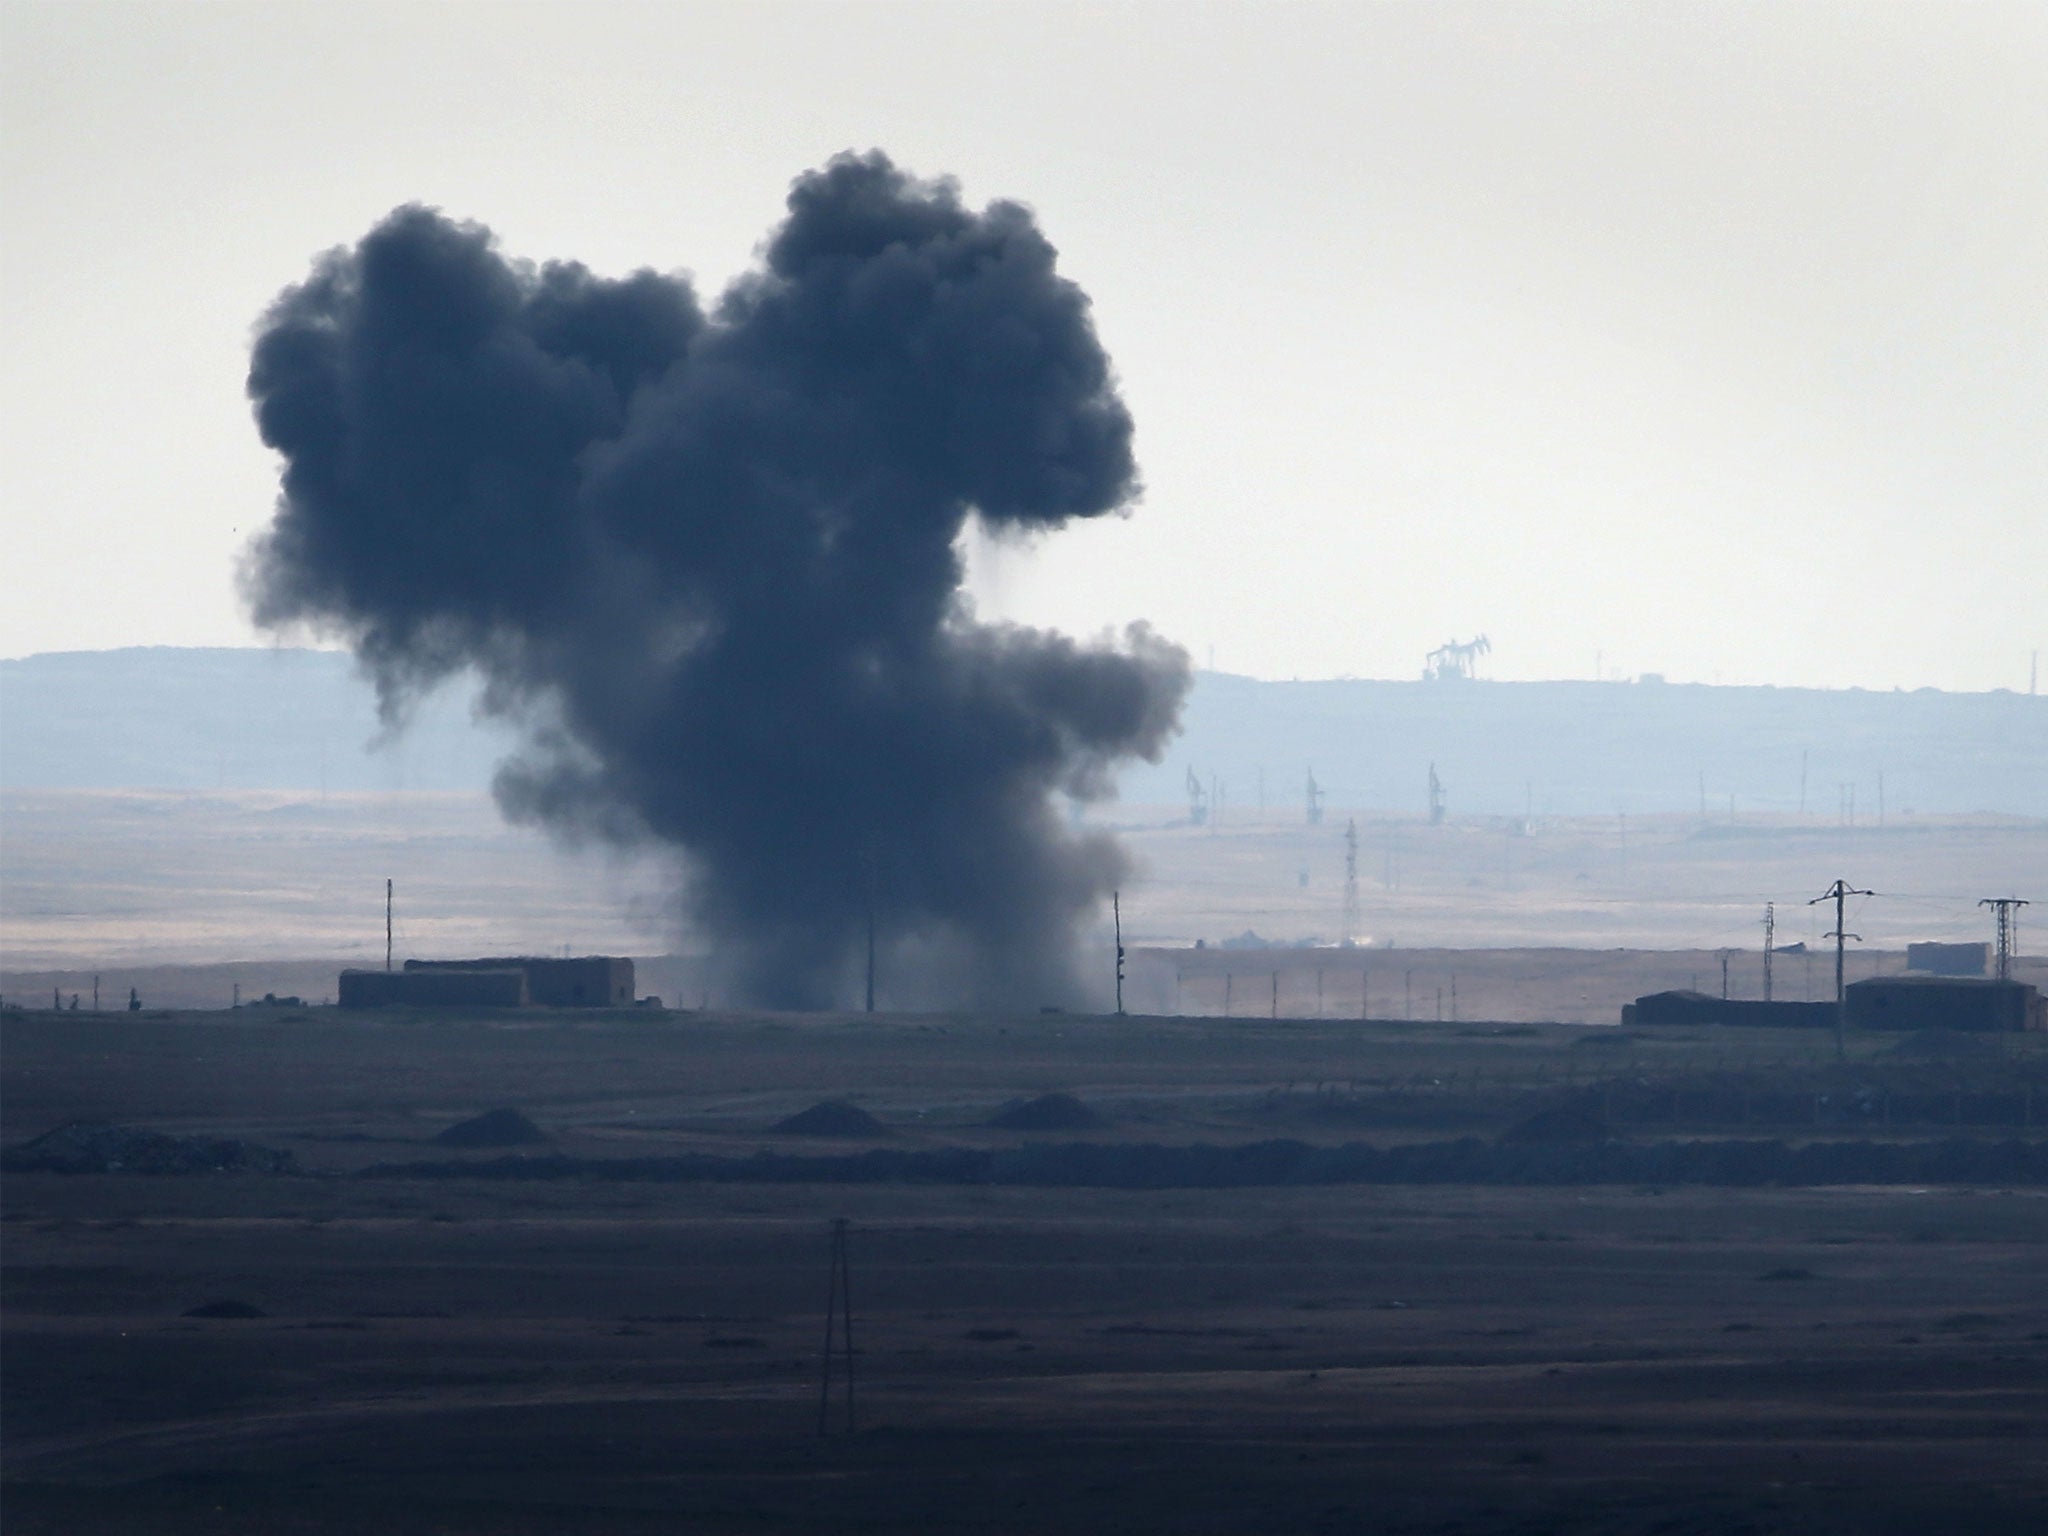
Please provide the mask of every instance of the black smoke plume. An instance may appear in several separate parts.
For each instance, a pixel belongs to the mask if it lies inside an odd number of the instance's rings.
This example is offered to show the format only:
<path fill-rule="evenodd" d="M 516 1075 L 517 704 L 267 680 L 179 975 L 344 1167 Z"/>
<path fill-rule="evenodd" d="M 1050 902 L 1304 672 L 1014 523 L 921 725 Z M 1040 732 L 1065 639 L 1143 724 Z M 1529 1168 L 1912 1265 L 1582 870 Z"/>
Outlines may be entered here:
<path fill-rule="evenodd" d="M 952 183 L 916 180 L 875 154 L 841 157 L 797 180 L 760 264 L 704 310 L 686 279 L 647 271 L 609 281 L 570 261 L 534 266 L 502 257 L 487 229 L 407 206 L 282 295 L 260 325 L 248 384 L 263 438 L 284 460 L 276 519 L 251 548 L 244 585 L 258 623 L 345 636 L 377 684 L 387 721 L 452 674 L 481 674 L 483 709 L 520 723 L 524 745 L 494 786 L 506 814 L 565 832 L 682 849 L 691 911 L 744 997 L 809 1007 L 848 999 L 872 916 L 883 947 L 949 974 L 983 1002 L 1075 997 L 1075 934 L 1125 868 L 1114 842 L 1067 826 L 1056 797 L 1100 798 L 1119 759 L 1156 756 L 1175 726 L 1189 676 L 1184 653 L 1136 625 L 1116 644 L 1085 646 L 1049 632 L 977 623 L 963 601 L 956 537 L 970 515 L 997 529 L 1046 530 L 1124 507 L 1137 493 L 1130 426 L 1080 288 L 1055 273 L 1055 252 L 1021 205 L 966 208 Z"/>

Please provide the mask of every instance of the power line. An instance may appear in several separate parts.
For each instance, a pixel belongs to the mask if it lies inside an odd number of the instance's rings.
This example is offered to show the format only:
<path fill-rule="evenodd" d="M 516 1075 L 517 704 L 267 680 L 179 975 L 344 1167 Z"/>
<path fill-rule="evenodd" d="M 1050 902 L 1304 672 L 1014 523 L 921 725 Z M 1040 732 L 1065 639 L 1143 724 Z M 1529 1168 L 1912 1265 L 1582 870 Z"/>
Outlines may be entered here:
<path fill-rule="evenodd" d="M 1120 892 L 1113 891 L 1113 911 L 1115 954 L 1115 980 L 1116 1016 L 1124 1017 L 1123 988 L 1125 976 L 1125 950 L 1121 937 L 1120 908 Z"/>
<path fill-rule="evenodd" d="M 2017 910 L 2032 903 L 2015 897 L 1981 899 L 1978 903 L 1979 907 L 1989 906 L 1994 909 L 1996 925 L 1996 977 L 2001 983 L 2010 980 L 2010 960 L 2016 946 Z"/>
<path fill-rule="evenodd" d="M 1807 902 L 1809 906 L 1833 899 L 1836 906 L 1835 929 L 1826 936 L 1836 940 L 1835 982 L 1836 1000 L 1835 1030 L 1838 1061 L 1845 1058 L 1845 1027 L 1846 999 L 1844 979 L 1845 944 L 1851 937 L 1861 943 L 1861 935 L 1846 933 L 1844 919 L 1845 902 L 1849 895 L 1870 897 L 1874 892 L 1850 887 L 1839 877 L 1825 893 Z"/>
<path fill-rule="evenodd" d="M 1343 931 L 1339 938 L 1342 944 L 1349 945 L 1355 941 L 1360 927 L 1359 891 L 1357 869 L 1358 840 L 1355 817 L 1346 821 L 1343 902 Z"/>
<path fill-rule="evenodd" d="M 1775 902 L 1767 902 L 1762 924 L 1764 931 L 1763 964 L 1763 998 L 1767 1003 L 1773 998 L 1773 967 L 1775 924 Z"/>
<path fill-rule="evenodd" d="M 865 1013 L 872 1014 L 875 1010 L 876 952 L 876 916 L 875 911 L 876 889 L 875 859 L 871 848 L 865 860 L 866 888 L 865 934 L 866 940 L 865 971 Z"/>
<path fill-rule="evenodd" d="M 829 1433 L 829 1410 L 833 1361 L 835 1353 L 835 1324 L 843 1320 L 843 1353 L 845 1384 L 845 1433 L 851 1434 L 856 1430 L 853 1342 L 851 1332 L 850 1274 L 847 1243 L 848 1221 L 842 1217 L 833 1221 L 830 1276 L 817 1434 L 822 1438 Z"/>

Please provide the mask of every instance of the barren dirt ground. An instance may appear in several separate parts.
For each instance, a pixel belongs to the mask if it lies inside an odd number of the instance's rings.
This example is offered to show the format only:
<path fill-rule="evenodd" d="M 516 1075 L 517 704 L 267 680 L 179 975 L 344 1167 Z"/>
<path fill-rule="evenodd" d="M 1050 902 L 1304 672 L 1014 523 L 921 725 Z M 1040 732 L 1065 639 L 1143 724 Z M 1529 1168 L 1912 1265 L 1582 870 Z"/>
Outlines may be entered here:
<path fill-rule="evenodd" d="M 1356 826 L 1357 937 L 1372 947 L 1738 949 L 1752 952 L 1735 984 L 1752 987 L 1765 901 L 1777 902 L 1778 944 L 1818 943 L 1833 914 L 1805 903 L 1839 876 L 1879 894 L 1855 903 L 1850 926 L 1873 949 L 1896 951 L 1912 940 L 1987 940 L 1992 928 L 1978 898 L 2027 890 L 2048 860 L 2048 821 L 2013 817 L 1894 817 L 1884 826 L 1782 817 L 1455 817 L 1440 826 L 1380 811 L 1332 807 L 1319 827 L 1284 811 L 1232 810 L 1215 826 L 1189 826 L 1185 806 L 1105 806 L 1091 811 L 1087 826 L 1116 829 L 1133 865 L 1121 895 L 1127 943 L 1170 946 L 1235 939 L 1247 929 L 1282 943 L 1343 938 L 1347 830 Z M 385 879 L 396 880 L 399 955 L 591 952 L 648 955 L 706 947 L 682 927 L 676 875 L 659 861 L 556 848 L 533 829 L 506 826 L 488 796 L 443 794 L 332 795 L 223 790 L 218 792 L 8 791 L 0 795 L 0 991 L 12 1001 L 37 994 L 35 971 L 129 973 L 140 967 L 243 961 L 245 990 L 325 995 L 334 982 L 279 974 L 274 962 L 310 957 L 356 965 L 382 963 Z M 1103 911 L 1093 939 L 1106 951 L 1110 925 Z M 1143 1005 L 1158 1012 L 1173 1006 L 1163 993 Z"/>
<path fill-rule="evenodd" d="M 626 1016 L 421 1019 L 252 1010 L 154 1017 L 9 1016 L 0 1097 L 10 1143 L 75 1118 L 241 1138 L 294 1152 L 305 1175 L 9 1175 L 4 1183 L 5 1515 L 9 1532 L 1355 1532 L 2039 1531 L 2048 1523 L 2048 1188 L 1360 1187 L 1151 1190 L 883 1183 L 515 1181 L 367 1173 L 377 1165 L 469 1157 L 431 1144 L 435 1132 L 484 1108 L 517 1105 L 571 1158 L 1017 1146 L 1033 1140 L 1237 1144 L 1494 1136 L 1559 1093 L 1605 1094 L 1624 1135 L 1870 1135 L 1869 1126 L 1763 1123 L 1857 1073 L 1899 1092 L 1894 1138 L 2040 1135 L 1998 1092 L 2040 1078 L 2045 1041 L 2009 1041 L 2003 1054 L 1929 1063 L 1882 1037 L 1855 1040 L 1846 1068 L 1814 1037 L 1696 1032 L 1633 1039 L 1572 1028 L 1084 1018 Z M 857 1428 L 818 1436 L 819 1376 L 831 1220 L 850 1227 Z M 836 1143 L 769 1133 L 777 1119 L 827 1097 L 858 1101 L 890 1134 Z M 1005 1101 L 1053 1090 L 1075 1093 L 1104 1123 L 1034 1136 L 985 1124 Z M 1642 1083 L 1705 1083 L 1739 1054 L 1748 1078 L 1798 1090 L 1739 1097 L 1698 1092 L 1661 1124 Z M 260 1316 L 186 1316 L 225 1300 Z"/>

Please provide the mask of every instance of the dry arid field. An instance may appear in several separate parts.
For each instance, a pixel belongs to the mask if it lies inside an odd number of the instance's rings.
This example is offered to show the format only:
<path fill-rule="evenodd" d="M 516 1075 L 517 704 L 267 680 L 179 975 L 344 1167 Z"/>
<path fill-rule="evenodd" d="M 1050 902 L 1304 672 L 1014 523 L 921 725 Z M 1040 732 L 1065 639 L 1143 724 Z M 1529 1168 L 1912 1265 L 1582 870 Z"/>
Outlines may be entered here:
<path fill-rule="evenodd" d="M 9 1532 L 2027 1532 L 2048 1526 L 2047 1039 L 1852 1038 L 1841 1063 L 1826 1032 L 1671 1030 L 1451 1021 L 535 1012 L 467 1018 L 260 1008 L 206 1013 L 10 1014 L 0 1098 L 10 1143 L 83 1120 L 289 1152 L 286 1171 L 34 1172 L 18 1149 L 5 1179 L 5 1511 Z M 831 1222 L 847 1219 L 856 1395 L 818 1426 Z M 488 1109 L 518 1108 L 544 1141 L 463 1150 L 435 1138 Z M 823 1101 L 826 1132 L 774 1129 Z"/>

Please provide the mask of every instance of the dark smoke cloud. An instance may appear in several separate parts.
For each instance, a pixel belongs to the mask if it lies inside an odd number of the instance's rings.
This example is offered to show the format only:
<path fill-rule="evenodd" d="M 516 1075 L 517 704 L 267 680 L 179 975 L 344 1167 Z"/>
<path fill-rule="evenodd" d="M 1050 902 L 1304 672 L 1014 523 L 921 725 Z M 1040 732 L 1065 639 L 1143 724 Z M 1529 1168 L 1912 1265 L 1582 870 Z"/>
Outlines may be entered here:
<path fill-rule="evenodd" d="M 1040 531 L 1119 509 L 1136 495 L 1130 424 L 1078 287 L 1055 274 L 1055 252 L 1018 204 L 966 209 L 951 183 L 917 181 L 873 154 L 841 157 L 796 181 L 760 268 L 734 283 L 707 314 L 685 279 L 645 272 L 614 282 L 567 261 L 535 267 L 503 258 L 486 229 L 407 206 L 282 295 L 259 328 L 249 383 L 263 439 L 284 457 L 280 503 L 244 574 L 257 622 L 344 635 L 377 683 L 387 720 L 453 673 L 477 671 L 486 709 L 523 725 L 525 746 L 495 786 L 507 815 L 624 842 L 653 840 L 685 851 L 691 909 L 748 997 L 789 1006 L 843 1001 L 863 950 L 871 901 L 883 943 L 943 969 L 988 1002 L 1071 996 L 1074 934 L 1125 868 L 1113 842 L 1066 826 L 1055 796 L 1101 797 L 1120 758 L 1159 755 L 1189 681 L 1185 654 L 1136 625 L 1118 643 L 1087 647 L 1050 633 L 976 623 L 962 601 L 955 539 L 969 515 L 995 527 Z"/>

